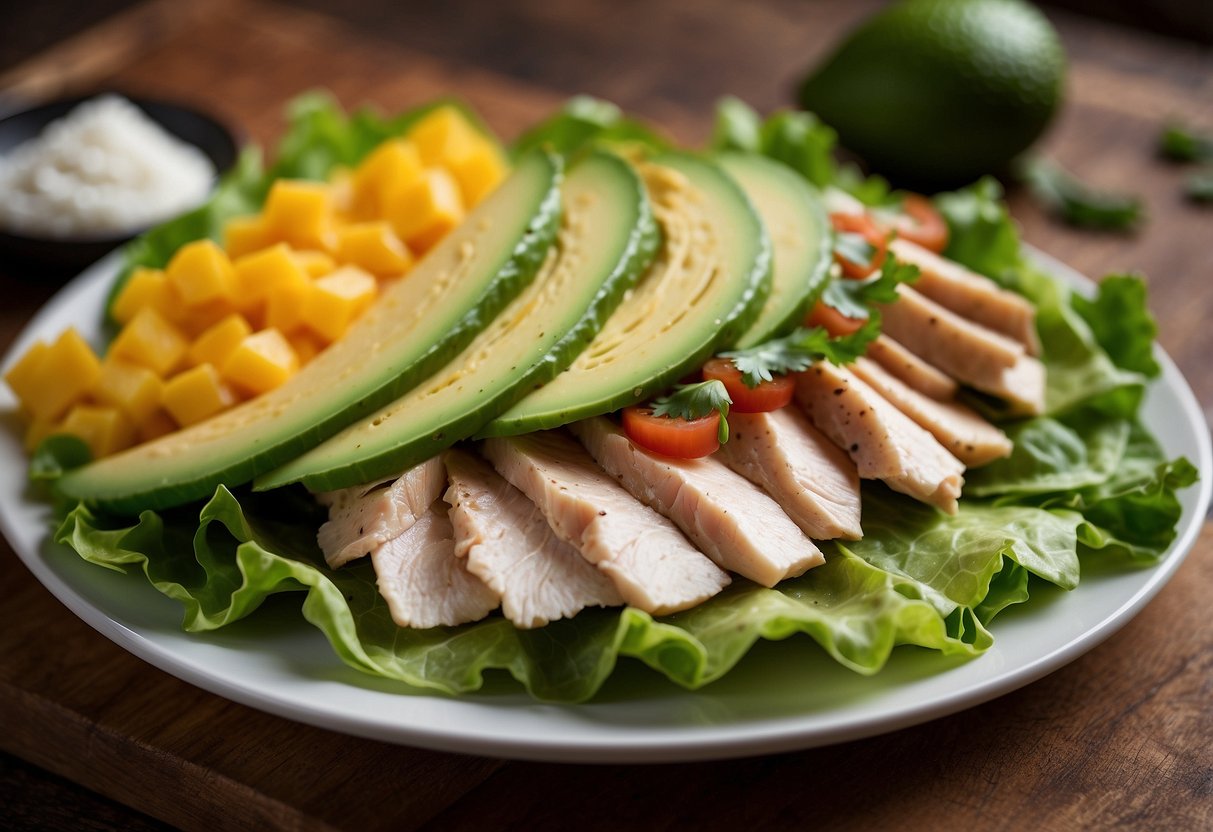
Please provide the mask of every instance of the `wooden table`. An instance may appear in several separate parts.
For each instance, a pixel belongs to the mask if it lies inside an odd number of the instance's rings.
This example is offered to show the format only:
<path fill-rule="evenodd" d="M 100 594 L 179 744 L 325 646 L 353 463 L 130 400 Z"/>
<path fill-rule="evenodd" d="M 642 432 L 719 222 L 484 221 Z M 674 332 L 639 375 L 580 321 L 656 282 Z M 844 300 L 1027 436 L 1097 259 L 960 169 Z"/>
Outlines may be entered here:
<path fill-rule="evenodd" d="M 1104 828 L 1213 829 L 1213 616 L 1213 525 L 1207 525 L 1194 553 L 1154 602 L 1109 642 L 1034 685 L 972 710 L 882 737 L 807 752 L 722 763 L 644 767 L 554 766 L 450 755 L 355 739 L 272 717 L 213 696 L 149 667 L 86 627 L 37 584 L 4 543 L 0 545 L 0 749 L 154 817 L 185 828 L 519 829 L 651 827 L 656 828 Z M 734 92 L 766 110 L 789 102 L 791 83 L 846 27 L 878 5 L 868 1 L 732 3 L 727 0 L 660 5 L 601 0 L 573 5 L 532 0 L 501 10 L 489 3 L 424 9 L 360 0 L 341 3 L 347 24 L 305 8 L 251 0 L 181 4 L 162 0 L 132 10 L 0 77 L 0 90 L 32 97 L 99 85 L 195 102 L 241 126 L 254 141 L 271 142 L 282 128 L 282 103 L 298 90 L 327 85 L 347 106 L 370 99 L 394 110 L 451 90 L 465 96 L 507 137 L 578 90 L 606 96 L 692 142 L 705 138 L 715 97 Z M 1181 201 L 1181 172 L 1155 159 L 1152 147 L 1162 119 L 1175 114 L 1213 118 L 1213 56 L 1196 48 L 1057 14 L 1072 60 L 1067 106 L 1044 145 L 1056 158 L 1101 186 L 1137 191 L 1146 198 L 1151 222 L 1130 237 L 1085 233 L 1058 226 L 1018 192 L 1011 201 L 1028 240 L 1089 274 L 1138 268 L 1149 275 L 1163 342 L 1208 406 L 1213 403 L 1212 213 Z M 15 827 L 151 828 L 158 824 L 17 763 L 18 792 L 37 797 L 0 812 Z M 1 269 L 0 346 L 6 348 L 26 319 L 54 291 Z"/>

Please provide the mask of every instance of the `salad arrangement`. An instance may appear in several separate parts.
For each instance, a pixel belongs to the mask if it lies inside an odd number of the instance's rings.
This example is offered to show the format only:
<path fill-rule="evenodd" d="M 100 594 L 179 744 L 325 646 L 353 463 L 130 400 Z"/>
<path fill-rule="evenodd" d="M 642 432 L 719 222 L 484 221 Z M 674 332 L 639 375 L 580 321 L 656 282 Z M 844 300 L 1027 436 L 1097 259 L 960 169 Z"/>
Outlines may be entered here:
<path fill-rule="evenodd" d="M 476 690 L 488 669 L 505 669 L 541 700 L 578 701 L 593 696 L 621 656 L 635 657 L 679 684 L 695 688 L 726 674 L 755 641 L 806 632 L 839 662 L 861 673 L 876 673 L 899 644 L 912 644 L 951 655 L 977 656 L 993 643 L 989 625 L 1008 606 L 1023 602 L 1041 580 L 1072 590 L 1079 582 L 1080 558 L 1132 568 L 1156 560 L 1172 541 L 1180 510 L 1175 491 L 1193 483 L 1196 472 L 1186 460 L 1167 460 L 1136 417 L 1145 387 L 1158 370 L 1150 353 L 1155 330 L 1138 277 L 1108 276 L 1093 299 L 1078 297 L 1031 266 L 991 179 L 933 200 L 948 229 L 945 255 L 1031 300 L 1047 382 L 1041 415 L 1003 415 L 1001 425 L 1014 443 L 1010 455 L 970 471 L 955 513 L 941 512 L 872 481 L 862 485 L 862 538 L 821 544 L 825 563 L 769 588 L 739 579 L 696 607 L 657 616 L 634 607 L 582 609 L 576 616 L 526 630 L 497 615 L 457 627 L 398 627 L 366 560 L 333 570 L 324 563 L 314 537 L 326 514 L 295 481 L 322 489 L 366 483 L 432 456 L 444 441 L 431 433 L 406 439 L 355 466 L 332 465 L 314 451 L 299 457 L 299 436 L 314 445 L 321 439 L 301 428 L 263 453 L 281 452 L 256 470 L 218 466 L 191 480 L 148 484 L 132 473 L 122 489 L 105 495 L 80 467 L 80 444 L 52 436 L 33 457 L 34 477 L 51 480 L 64 505 L 56 537 L 88 560 L 115 569 L 140 568 L 158 590 L 182 602 L 189 630 L 211 630 L 251 614 L 270 593 L 300 591 L 303 617 L 322 630 L 342 660 L 366 672 L 452 693 Z M 250 154 L 203 209 L 150 232 L 127 251 L 128 270 L 164 267 L 181 246 L 221 233 L 224 221 L 256 211 L 275 178 L 327 178 L 336 166 L 353 167 L 416 117 L 387 121 L 364 111 L 347 118 L 323 98 L 300 101 L 273 168 L 264 173 Z M 790 332 L 807 309 L 790 308 L 753 343 L 738 344 L 696 402 L 658 401 L 650 416 L 703 418 L 705 409 L 724 409 L 720 386 L 740 394 L 821 360 L 849 361 L 880 332 L 876 305 L 896 298 L 897 284 L 911 279 L 889 256 L 879 276 L 861 281 L 818 275 L 821 304 L 831 339 L 818 328 Z M 738 101 L 723 104 L 711 149 L 776 159 L 815 186 L 852 195 L 872 217 L 930 216 L 905 197 L 832 161 L 833 132 L 806 113 L 780 113 L 764 121 Z M 658 158 L 684 165 L 661 138 L 602 102 L 576 98 L 564 111 L 525 134 L 513 148 L 518 165 L 543 166 L 537 147 L 581 158 L 591 144 L 607 145 L 632 158 Z M 493 425 L 552 427 L 589 414 L 576 394 L 562 399 L 560 382 L 544 386 L 544 407 L 494 397 L 491 408 L 471 411 L 475 424 L 441 416 L 442 429 L 493 435 Z M 437 358 L 396 356 L 407 380 L 368 387 L 357 419 L 396 399 L 480 337 L 471 331 Z M 653 236 L 641 234 L 620 249 L 633 252 L 603 279 L 598 325 L 617 307 Z M 686 366 L 673 367 L 625 401 L 605 393 L 596 414 L 657 395 L 703 359 L 703 344 L 689 344 Z M 845 231 L 838 235 L 838 260 L 871 268 L 886 238 Z M 540 269 L 535 246 L 511 252 L 519 271 Z M 568 364 L 588 340 L 583 332 L 575 344 L 560 342 Z M 971 403 L 998 417 L 999 401 L 974 395 Z M 551 236 L 550 222 L 528 228 L 529 240 Z M 715 442 L 726 441 L 727 417 L 712 423 Z M 243 487 L 256 474 L 266 489 Z"/>

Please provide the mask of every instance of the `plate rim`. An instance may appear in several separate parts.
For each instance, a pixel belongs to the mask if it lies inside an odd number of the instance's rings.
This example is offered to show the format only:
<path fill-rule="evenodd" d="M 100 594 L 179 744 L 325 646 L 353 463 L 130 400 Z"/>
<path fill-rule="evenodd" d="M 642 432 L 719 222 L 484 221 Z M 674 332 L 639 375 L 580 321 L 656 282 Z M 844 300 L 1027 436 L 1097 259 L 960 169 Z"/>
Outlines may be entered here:
<path fill-rule="evenodd" d="M 383 722 L 373 717 L 300 702 L 284 694 L 270 695 L 228 678 L 219 671 L 199 667 L 134 629 L 121 623 L 81 595 L 48 564 L 40 551 L 25 551 L 7 504 L 0 501 L 0 530 L 32 575 L 77 617 L 134 656 L 192 685 L 263 712 L 346 734 L 443 751 L 539 761 L 622 763 L 714 760 L 805 749 L 884 734 L 968 709 L 1027 685 L 1069 663 L 1105 641 L 1132 620 L 1168 582 L 1190 552 L 1200 534 L 1213 491 L 1213 449 L 1202 409 L 1190 385 L 1165 351 L 1156 343 L 1153 351 L 1164 372 L 1152 383 L 1165 387 L 1180 400 L 1182 421 L 1192 430 L 1198 452 L 1194 463 L 1201 474 L 1191 516 L 1181 515 L 1178 536 L 1157 564 L 1150 567 L 1142 584 L 1117 609 L 1064 644 L 1030 662 L 924 703 L 895 708 L 877 717 L 860 713 L 825 728 L 812 724 L 796 728 L 806 718 L 802 713 L 767 721 L 699 726 L 674 738 L 656 731 L 648 738 L 627 731 L 617 738 L 604 731 L 592 742 L 566 740 L 557 736 L 499 737 L 460 729 L 460 725 L 393 725 L 386 734 Z M 118 268 L 121 252 L 115 252 L 87 269 L 61 289 L 28 321 L 0 363 L 6 369 L 59 307 L 90 281 L 99 281 Z M 1079 291 L 1091 291 L 1096 284 L 1078 271 L 1025 243 L 1024 248 L 1039 267 Z M 448 699 L 456 707 L 467 699 Z M 553 707 L 535 701 L 535 707 Z"/>

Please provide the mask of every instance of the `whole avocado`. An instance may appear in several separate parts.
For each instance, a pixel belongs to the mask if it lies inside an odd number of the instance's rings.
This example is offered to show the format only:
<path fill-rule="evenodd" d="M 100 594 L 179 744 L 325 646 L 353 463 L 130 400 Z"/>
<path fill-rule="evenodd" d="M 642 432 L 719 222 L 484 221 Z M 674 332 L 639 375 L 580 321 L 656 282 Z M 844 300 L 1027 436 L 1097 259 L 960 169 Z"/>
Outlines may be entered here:
<path fill-rule="evenodd" d="M 864 157 L 871 169 L 905 185 L 931 191 L 966 184 L 985 173 L 999 170 L 1038 139 L 1059 105 L 1065 73 L 1065 55 L 1056 31 L 1040 11 L 1022 0 L 905 0 L 889 7 L 862 24 L 826 62 L 805 78 L 800 90 L 800 103 L 837 129 L 844 145 Z"/>

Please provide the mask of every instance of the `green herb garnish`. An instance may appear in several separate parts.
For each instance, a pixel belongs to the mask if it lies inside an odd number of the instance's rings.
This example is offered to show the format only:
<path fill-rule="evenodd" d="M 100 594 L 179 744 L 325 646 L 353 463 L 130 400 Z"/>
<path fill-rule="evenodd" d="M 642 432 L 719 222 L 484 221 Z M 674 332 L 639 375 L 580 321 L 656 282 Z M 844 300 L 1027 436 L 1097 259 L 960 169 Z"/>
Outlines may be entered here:
<path fill-rule="evenodd" d="M 773 380 L 774 375 L 806 370 L 817 361 L 826 360 L 838 365 L 851 363 L 865 352 L 868 344 L 878 336 L 880 330 L 878 318 L 870 318 L 866 324 L 854 333 L 833 339 L 823 327 L 798 328 L 788 335 L 768 341 L 750 348 L 722 353 L 720 357 L 729 359 L 742 374 L 742 380 L 749 388 L 756 388 L 761 382 Z"/>
<path fill-rule="evenodd" d="M 871 269 L 877 250 L 862 234 L 849 232 L 837 232 L 835 236 L 833 250 L 835 254 L 862 269 Z"/>
<path fill-rule="evenodd" d="M 1030 158 L 1020 167 L 1020 176 L 1039 200 L 1065 221 L 1076 226 L 1108 230 L 1126 230 L 1138 224 L 1143 218 L 1142 202 L 1138 196 L 1097 190 L 1082 182 L 1056 164 L 1039 158 Z"/>
<path fill-rule="evenodd" d="M 879 274 L 863 279 L 831 279 L 822 294 L 822 302 L 849 318 L 862 319 L 871 317 L 873 304 L 890 303 L 897 300 L 897 286 L 902 283 L 909 283 L 917 279 L 920 270 L 915 266 L 899 262 L 887 255 Z"/>
<path fill-rule="evenodd" d="M 652 404 L 653 416 L 685 419 L 689 421 L 706 417 L 716 410 L 720 415 L 718 434 L 718 441 L 722 444 L 727 442 L 729 434 L 727 418 L 732 401 L 722 381 L 714 379 L 692 384 L 676 385 L 673 393 L 658 398 Z"/>
<path fill-rule="evenodd" d="M 1213 136 L 1198 133 L 1178 124 L 1169 124 L 1163 131 L 1159 138 L 1159 152 L 1165 157 L 1174 161 L 1187 162 L 1213 160 Z"/>

